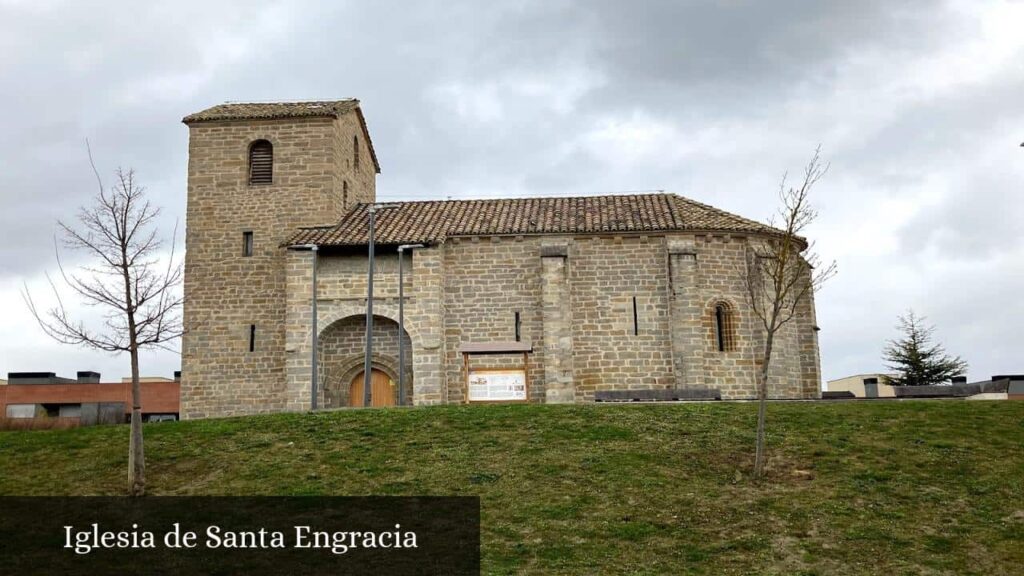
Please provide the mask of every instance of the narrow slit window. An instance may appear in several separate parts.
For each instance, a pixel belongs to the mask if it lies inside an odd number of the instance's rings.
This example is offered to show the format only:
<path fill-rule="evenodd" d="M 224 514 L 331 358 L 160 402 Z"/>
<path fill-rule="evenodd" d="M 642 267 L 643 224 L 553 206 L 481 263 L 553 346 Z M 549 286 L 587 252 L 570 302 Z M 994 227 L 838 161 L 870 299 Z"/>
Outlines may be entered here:
<path fill-rule="evenodd" d="M 249 257 L 253 256 L 254 248 L 254 237 L 252 231 L 244 231 L 243 234 L 243 257 Z"/>
<path fill-rule="evenodd" d="M 357 136 L 353 136 L 353 160 L 354 168 L 358 169 L 360 164 L 359 143 Z"/>
<path fill-rule="evenodd" d="M 725 315 L 724 306 L 718 305 L 715 309 L 716 335 L 718 351 L 725 351 Z"/>
<path fill-rule="evenodd" d="M 521 341 L 521 316 L 519 311 L 514 312 L 514 323 L 515 341 L 517 342 Z"/>
<path fill-rule="evenodd" d="M 347 179 L 343 183 L 343 207 L 348 207 L 348 199 L 349 189 Z"/>
<path fill-rule="evenodd" d="M 633 335 L 639 335 L 638 308 L 637 297 L 633 296 L 632 301 L 633 323 Z"/>
<path fill-rule="evenodd" d="M 256 325 L 252 324 L 249 328 L 249 352 L 254 352 L 255 350 Z"/>
<path fill-rule="evenodd" d="M 268 140 L 257 140 L 250 145 L 249 152 L 249 184 L 271 184 L 273 180 L 273 146 Z"/>

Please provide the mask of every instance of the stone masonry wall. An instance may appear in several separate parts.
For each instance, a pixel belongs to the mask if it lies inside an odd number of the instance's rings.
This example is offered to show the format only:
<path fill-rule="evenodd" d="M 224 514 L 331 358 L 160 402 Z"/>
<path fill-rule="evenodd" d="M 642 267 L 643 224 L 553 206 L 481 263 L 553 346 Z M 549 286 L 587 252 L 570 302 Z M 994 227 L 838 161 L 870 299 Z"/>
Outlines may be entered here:
<path fill-rule="evenodd" d="M 723 398 L 752 398 L 756 396 L 756 378 L 761 366 L 764 342 L 762 325 L 750 309 L 746 299 L 745 273 L 748 239 L 742 236 L 720 235 L 701 235 L 674 238 L 674 243 L 692 246 L 696 270 L 688 304 L 699 304 L 702 329 L 696 333 L 692 332 L 684 339 L 689 365 L 696 366 L 701 381 L 693 384 L 720 388 Z M 817 397 L 819 387 L 816 350 L 812 358 L 805 359 L 807 348 L 798 341 L 809 337 L 815 339 L 813 315 L 808 315 L 810 308 L 804 306 L 799 316 L 776 334 L 771 369 L 769 373 L 769 396 L 786 398 Z M 736 347 L 731 351 L 718 351 L 715 333 L 715 305 L 723 300 L 733 309 Z M 694 373 L 687 368 L 687 374 Z"/>
<path fill-rule="evenodd" d="M 414 251 L 404 257 L 405 309 L 405 324 L 411 373 L 407 371 L 407 385 L 414 403 L 419 405 L 443 403 L 441 296 L 443 268 L 443 247 L 432 247 Z M 322 353 L 326 361 L 320 365 L 329 369 L 335 358 L 349 358 L 345 365 L 351 365 L 353 348 L 361 357 L 366 347 L 360 335 L 365 334 L 367 256 L 356 253 L 340 254 L 327 252 L 320 254 L 318 272 L 318 322 Z M 286 358 L 286 410 L 304 410 L 310 407 L 311 340 L 311 293 L 312 265 L 310 252 L 290 251 L 287 257 Z M 397 340 L 392 344 L 386 341 L 388 331 L 397 335 L 398 303 L 398 267 L 396 254 L 379 250 L 375 257 L 374 304 L 375 332 L 374 366 L 397 376 Z M 349 322 L 358 323 L 359 328 L 342 340 L 332 334 L 333 330 Z"/>
<path fill-rule="evenodd" d="M 697 272 L 696 276 L 697 300 L 700 306 L 700 320 L 702 328 L 699 334 L 699 346 L 703 353 L 696 357 L 703 365 L 702 372 L 705 385 L 720 389 L 724 398 L 753 398 L 756 394 L 757 359 L 762 345 L 758 320 L 748 310 L 744 277 L 746 264 L 746 240 L 729 236 L 698 236 L 695 241 Z M 715 307 L 720 302 L 724 302 L 733 312 L 735 349 L 730 351 L 718 351 L 715 330 Z"/>
<path fill-rule="evenodd" d="M 341 199 L 346 209 L 357 203 L 369 203 L 375 201 L 375 189 L 376 169 L 358 118 L 355 114 L 345 114 L 334 123 L 333 169 L 333 187 L 342 195 Z M 357 138 L 359 149 L 359 166 L 355 165 L 354 143 L 353 136 Z M 347 198 L 344 193 L 347 188 Z"/>
<path fill-rule="evenodd" d="M 674 387 L 669 307 L 666 246 L 664 237 L 635 237 L 583 238 L 572 243 L 568 257 L 573 334 L 573 365 L 577 401 L 592 401 L 596 390 L 662 389 Z M 634 327 L 634 297 L 636 301 L 637 322 Z"/>
<path fill-rule="evenodd" d="M 190 126 L 186 235 L 184 320 L 186 327 L 182 352 L 182 418 L 190 418 L 276 411 L 286 408 L 285 379 L 285 332 L 286 256 L 280 244 L 299 227 L 331 224 L 338 220 L 343 211 L 340 175 L 348 173 L 350 190 L 356 189 L 358 197 L 373 197 L 373 177 L 349 172 L 339 164 L 339 123 L 329 118 L 299 119 L 195 123 Z M 273 144 L 273 183 L 264 185 L 248 184 L 248 152 L 251 142 L 264 138 Z M 247 230 L 254 233 L 254 256 L 242 256 L 243 234 Z M 250 324 L 256 326 L 255 351 L 249 352 Z M 366 150 L 363 171 L 373 164 Z"/>
<path fill-rule="evenodd" d="M 529 356 L 529 400 L 542 402 L 545 396 L 543 369 L 544 357 L 543 327 L 541 317 L 541 274 L 540 237 L 487 237 L 453 240 L 445 244 L 444 315 L 446 402 L 457 403 L 468 401 L 462 366 L 463 359 L 459 351 L 461 344 L 515 340 L 515 312 L 520 312 L 520 340 L 532 343 L 533 351 Z M 481 368 L 520 368 L 523 363 L 521 354 L 471 356 L 471 366 Z"/>
<path fill-rule="evenodd" d="M 763 344 L 762 329 L 746 303 L 743 277 L 748 239 L 738 236 L 681 234 L 645 237 L 511 237 L 450 240 L 443 245 L 415 251 L 414 260 L 406 262 L 406 324 L 410 339 L 414 403 L 466 402 L 461 346 L 471 342 L 514 341 L 514 311 L 520 311 L 522 340 L 534 344 L 529 359 L 531 402 L 593 401 L 596 390 L 677 388 L 699 386 L 718 388 L 725 398 L 753 398 Z M 320 270 L 320 318 L 325 358 L 335 353 L 352 358 L 362 353 L 362 330 L 357 330 L 343 343 L 328 339 L 328 327 L 339 318 L 365 314 L 366 256 L 322 256 Z M 819 374 L 812 305 L 808 302 L 795 320 L 778 333 L 770 376 L 772 397 L 817 397 Z M 309 262 L 306 253 L 295 253 L 289 277 L 289 372 L 292 407 L 300 408 L 308 395 L 308 349 L 302 348 L 309 331 Z M 397 261 L 394 254 L 380 254 L 375 281 L 375 313 L 392 320 L 397 318 Z M 725 301 L 733 310 L 735 350 L 720 352 L 716 346 L 714 306 Z M 471 356 L 473 368 L 520 368 L 521 354 Z M 387 365 L 387 344 L 376 345 L 375 360 Z M 633 297 L 637 299 L 638 334 L 634 334 Z"/>
<path fill-rule="evenodd" d="M 544 369 L 545 403 L 571 403 L 576 401 L 573 356 L 573 326 L 570 293 L 568 257 L 570 238 L 550 238 L 542 241 L 541 253 L 542 263 L 541 279 Z"/>
<path fill-rule="evenodd" d="M 798 318 L 794 321 L 798 323 L 794 329 L 799 342 L 799 355 L 802 371 L 800 380 L 802 384 L 801 397 L 808 398 L 819 398 L 821 387 L 820 360 L 817 335 L 818 331 L 814 301 L 814 295 L 811 291 L 807 300 L 801 308 Z"/>

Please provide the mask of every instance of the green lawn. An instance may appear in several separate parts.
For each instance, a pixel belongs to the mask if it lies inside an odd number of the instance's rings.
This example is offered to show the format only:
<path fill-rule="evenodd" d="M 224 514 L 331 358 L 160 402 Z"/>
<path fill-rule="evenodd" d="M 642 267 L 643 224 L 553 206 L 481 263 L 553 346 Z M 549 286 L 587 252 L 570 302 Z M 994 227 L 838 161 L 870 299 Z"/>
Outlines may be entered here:
<path fill-rule="evenodd" d="M 149 490 L 154 494 L 481 495 L 483 573 L 650 574 L 792 573 L 805 574 L 1024 574 L 1024 402 L 905 401 L 850 403 L 782 403 L 769 405 L 770 474 L 763 484 L 749 481 L 756 404 L 553 406 L 527 405 L 341 411 L 315 414 L 291 414 L 146 425 Z M 0 493 L 21 495 L 116 494 L 123 489 L 128 428 L 121 426 L 56 431 L 0 432 Z"/>

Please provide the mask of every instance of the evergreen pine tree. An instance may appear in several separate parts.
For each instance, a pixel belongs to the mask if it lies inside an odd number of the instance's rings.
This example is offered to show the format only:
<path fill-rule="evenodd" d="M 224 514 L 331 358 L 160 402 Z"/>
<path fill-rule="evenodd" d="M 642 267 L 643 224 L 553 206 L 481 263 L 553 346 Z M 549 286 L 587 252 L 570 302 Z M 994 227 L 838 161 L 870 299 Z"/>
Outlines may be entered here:
<path fill-rule="evenodd" d="M 950 357 L 940 344 L 930 344 L 935 326 L 925 326 L 923 317 L 917 317 L 911 309 L 906 315 L 900 317 L 899 328 L 905 337 L 899 340 L 890 340 L 884 352 L 884 356 L 890 370 L 896 372 L 896 376 L 890 378 L 890 385 L 916 386 L 940 384 L 948 381 L 953 377 L 965 374 L 969 365 L 959 357 Z"/>

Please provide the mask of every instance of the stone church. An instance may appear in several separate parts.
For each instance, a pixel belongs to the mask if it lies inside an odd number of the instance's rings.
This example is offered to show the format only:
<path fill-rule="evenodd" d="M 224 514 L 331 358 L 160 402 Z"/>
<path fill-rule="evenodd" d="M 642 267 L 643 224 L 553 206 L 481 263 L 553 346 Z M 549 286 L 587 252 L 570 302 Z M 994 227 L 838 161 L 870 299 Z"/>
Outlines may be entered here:
<path fill-rule="evenodd" d="M 753 398 L 763 334 L 746 304 L 743 275 L 748 244 L 775 232 L 769 227 L 671 193 L 567 197 L 399 202 L 376 213 L 371 405 L 492 402 L 589 402 L 612 397 L 685 397 L 686 391 L 701 390 L 729 399 Z M 376 201 L 375 180 L 381 169 L 358 99 L 323 102 L 222 104 L 183 118 L 190 132 L 189 145 L 181 413 L 184 419 L 311 408 L 313 270 L 316 265 L 318 407 L 362 406 L 368 277 L 368 205 Z M 813 301 L 809 301 L 775 339 L 772 396 L 811 399 L 819 395 L 819 358 Z M 402 253 L 404 329 L 399 330 L 399 245 L 419 245 Z M 399 363 L 400 341 L 406 358 Z"/>

